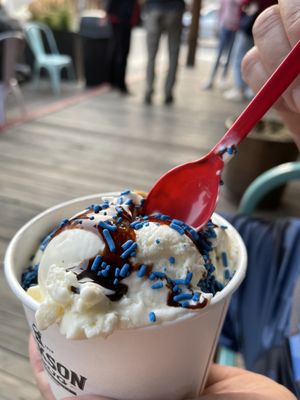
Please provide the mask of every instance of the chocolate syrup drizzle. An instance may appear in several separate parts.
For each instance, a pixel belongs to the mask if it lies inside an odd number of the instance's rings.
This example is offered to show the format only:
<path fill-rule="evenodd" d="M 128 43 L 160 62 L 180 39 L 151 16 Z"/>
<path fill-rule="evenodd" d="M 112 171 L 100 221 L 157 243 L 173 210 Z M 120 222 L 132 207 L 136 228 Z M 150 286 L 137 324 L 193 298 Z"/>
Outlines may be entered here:
<path fill-rule="evenodd" d="M 128 240 L 136 241 L 136 234 L 134 228 L 129 225 L 133 222 L 143 218 L 144 217 L 138 215 L 139 208 L 133 205 L 129 205 L 130 214 L 120 206 L 118 207 L 123 211 L 118 213 L 118 220 L 113 220 L 113 216 L 109 216 L 108 220 L 112 221 L 117 228 L 115 231 L 110 231 L 113 240 L 116 248 L 116 252 L 111 252 L 103 235 L 103 229 L 95 220 L 91 220 L 90 216 L 95 214 L 92 206 L 87 209 L 82 213 L 72 218 L 58 228 L 53 235 L 53 238 L 66 230 L 77 229 L 81 229 L 92 232 L 101 237 L 105 245 L 104 251 L 99 254 L 104 262 L 111 266 L 106 277 L 99 275 L 91 269 L 96 256 L 90 259 L 85 260 L 79 265 L 69 268 L 77 277 L 78 282 L 83 284 L 87 281 L 91 281 L 114 292 L 115 293 L 106 295 L 112 301 L 118 301 L 128 292 L 128 286 L 120 280 L 125 279 L 119 276 L 117 285 L 115 282 L 115 276 L 116 268 L 122 268 L 125 262 L 130 265 L 129 273 L 139 270 L 140 265 L 133 264 L 130 260 L 130 256 L 124 260 L 120 256 L 124 251 L 121 246 Z M 174 283 L 168 278 L 158 278 L 167 280 L 166 286 L 169 290 L 167 301 L 167 305 L 174 307 L 181 307 L 181 303 L 174 300 L 175 293 L 173 291 Z M 171 220 L 162 220 L 151 216 L 146 221 L 157 223 L 161 225 L 170 225 Z M 204 301 L 188 306 L 189 309 L 197 309 L 205 307 L 208 301 L 205 297 Z M 153 265 L 146 265 L 146 270 L 145 277 L 149 277 L 153 269 Z M 79 294 L 81 289 L 73 286 L 70 288 L 74 293 Z M 198 245 L 187 231 L 186 233 L 193 241 L 198 248 Z M 188 289 L 193 293 L 191 286 L 187 285 Z"/>

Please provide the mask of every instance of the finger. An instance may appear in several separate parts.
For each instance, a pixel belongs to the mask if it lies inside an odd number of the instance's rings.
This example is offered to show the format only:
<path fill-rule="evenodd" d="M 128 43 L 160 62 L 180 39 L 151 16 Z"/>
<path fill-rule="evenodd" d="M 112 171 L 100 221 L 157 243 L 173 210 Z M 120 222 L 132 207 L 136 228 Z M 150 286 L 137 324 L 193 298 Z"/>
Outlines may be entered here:
<path fill-rule="evenodd" d="M 275 70 L 291 49 L 291 44 L 286 32 L 279 6 L 273 6 L 263 12 L 257 19 L 253 28 L 254 41 L 259 53 L 259 57 L 263 65 L 266 72 L 270 75 Z M 300 78 L 297 78 L 290 86 L 283 95 L 287 105 L 291 111 L 300 112 Z"/>
<path fill-rule="evenodd" d="M 261 54 L 261 58 L 265 67 L 268 72 L 273 72 L 291 49 L 291 45 L 288 39 L 283 23 L 278 5 L 269 8 L 259 15 L 253 27 L 253 35 L 255 44 Z"/>
<path fill-rule="evenodd" d="M 260 54 L 257 47 L 253 47 L 245 56 L 242 63 L 242 74 L 245 81 L 251 88 L 255 93 L 259 91 L 269 77 L 269 75 L 266 70 L 261 60 Z M 282 97 L 274 104 L 274 108 L 281 110 L 287 110 L 287 105 Z"/>
<path fill-rule="evenodd" d="M 210 368 L 208 377 L 206 383 L 206 389 L 210 386 L 211 386 L 217 383 L 237 376 L 241 373 L 240 369 L 235 367 L 225 366 L 217 364 L 212 364 Z"/>
<path fill-rule="evenodd" d="M 279 0 L 279 7 L 283 20 L 284 27 L 286 31 L 291 46 L 294 46 L 300 39 L 300 4 L 299 0 L 290 0 L 286 1 L 282 0 Z"/>
<path fill-rule="evenodd" d="M 75 397 L 79 400 L 110 400 L 110 399 L 98 396 L 92 395 L 89 395 L 85 396 L 81 396 Z M 65 398 L 62 400 L 74 400 L 74 397 L 71 398 L 67 397 L 69 398 Z"/>
<path fill-rule="evenodd" d="M 41 359 L 40 355 L 37 349 L 36 344 L 32 335 L 30 335 L 29 338 L 29 357 L 31 366 L 34 373 L 35 374 L 40 372 L 44 370 Z"/>

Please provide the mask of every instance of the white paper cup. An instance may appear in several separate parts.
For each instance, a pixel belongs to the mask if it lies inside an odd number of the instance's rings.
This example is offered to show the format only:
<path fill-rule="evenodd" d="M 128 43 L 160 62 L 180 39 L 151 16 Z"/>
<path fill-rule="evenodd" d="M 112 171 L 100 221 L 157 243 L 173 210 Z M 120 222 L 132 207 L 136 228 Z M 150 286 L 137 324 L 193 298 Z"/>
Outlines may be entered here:
<path fill-rule="evenodd" d="M 79 395 L 97 394 L 119 400 L 178 400 L 196 396 L 204 387 L 209 365 L 213 357 L 221 328 L 232 293 L 238 288 L 245 275 L 247 258 L 245 247 L 237 231 L 218 215 L 213 216 L 217 223 L 228 225 L 232 239 L 238 244 L 239 253 L 236 273 L 224 289 L 215 296 L 207 307 L 192 315 L 190 314 L 173 321 L 141 328 L 114 331 L 108 338 L 97 337 L 87 340 L 71 341 L 60 335 L 57 324 L 41 332 L 36 328 L 35 315 L 38 305 L 20 286 L 21 274 L 28 264 L 29 257 L 34 254 L 42 238 L 64 218 L 73 215 L 90 204 L 100 200 L 98 194 L 66 202 L 45 211 L 30 221 L 17 232 L 8 247 L 5 258 L 5 272 L 7 280 L 12 290 L 22 303 L 30 326 L 41 354 L 44 365 L 49 377 L 49 382 L 57 399 Z M 102 196 L 116 195 L 116 193 L 106 193 Z"/>

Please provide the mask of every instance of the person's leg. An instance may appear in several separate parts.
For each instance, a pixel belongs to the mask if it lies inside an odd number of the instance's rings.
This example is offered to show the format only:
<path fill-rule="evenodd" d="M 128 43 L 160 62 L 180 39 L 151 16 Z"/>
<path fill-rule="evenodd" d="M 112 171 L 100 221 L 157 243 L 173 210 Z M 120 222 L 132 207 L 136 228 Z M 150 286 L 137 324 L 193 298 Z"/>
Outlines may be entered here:
<path fill-rule="evenodd" d="M 219 36 L 219 40 L 216 59 L 213 67 L 208 81 L 204 87 L 204 89 L 212 89 L 214 84 L 214 82 L 220 63 L 221 58 L 225 48 L 227 47 L 228 36 L 230 36 L 230 31 L 228 31 L 223 25 L 220 29 Z"/>
<path fill-rule="evenodd" d="M 225 92 L 224 97 L 229 100 L 235 100 L 240 101 L 244 99 L 244 93 L 247 86 L 242 77 L 241 66 L 243 57 L 247 52 L 253 45 L 253 38 L 241 31 L 237 32 L 233 53 L 233 68 L 234 88 Z"/>
<path fill-rule="evenodd" d="M 250 36 L 241 31 L 239 31 L 237 37 L 237 42 L 234 55 L 233 66 L 234 80 L 236 88 L 243 91 L 246 87 L 246 83 L 244 81 L 242 77 L 241 66 L 244 55 L 248 52 L 253 45 L 253 38 Z"/>
<path fill-rule="evenodd" d="M 146 14 L 146 25 L 145 23 L 147 34 L 147 46 L 148 58 L 146 74 L 146 87 L 145 102 L 150 105 L 151 102 L 151 98 L 153 91 L 153 86 L 155 78 L 155 61 L 161 35 L 162 31 L 161 18 L 161 11 L 152 10 Z"/>
<path fill-rule="evenodd" d="M 131 26 L 123 23 L 120 27 L 119 48 L 118 56 L 117 61 L 117 79 L 118 87 L 124 94 L 129 93 L 125 80 L 126 73 L 127 61 L 130 49 L 131 35 L 131 30 L 132 30 Z"/>
<path fill-rule="evenodd" d="M 231 59 L 232 51 L 235 39 L 236 33 L 235 31 L 228 31 L 227 42 L 227 56 L 225 64 L 223 69 L 222 76 L 222 80 L 224 81 L 227 77 L 230 63 Z"/>
<path fill-rule="evenodd" d="M 6 89 L 4 83 L 1 83 L 0 81 L 0 126 L 5 124 L 5 109 L 6 93 Z"/>
<path fill-rule="evenodd" d="M 110 40 L 109 46 L 108 65 L 108 80 L 110 84 L 114 87 L 118 86 L 117 85 L 116 70 L 117 48 L 118 36 L 118 27 L 116 24 L 112 24 L 112 37 Z"/>
<path fill-rule="evenodd" d="M 165 101 L 168 105 L 173 102 L 173 87 L 175 83 L 178 61 L 181 40 L 182 22 L 182 12 L 172 12 L 167 12 L 165 21 L 166 23 L 166 28 L 168 36 L 169 63 L 169 67 L 166 79 L 165 86 Z"/>
<path fill-rule="evenodd" d="M 127 93 L 128 91 L 126 86 L 125 79 L 126 70 L 128 54 L 129 54 L 131 34 L 131 26 L 124 24 L 114 24 L 114 43 L 112 57 L 112 67 L 111 74 L 112 76 L 111 83 L 116 87 L 123 93 Z"/>

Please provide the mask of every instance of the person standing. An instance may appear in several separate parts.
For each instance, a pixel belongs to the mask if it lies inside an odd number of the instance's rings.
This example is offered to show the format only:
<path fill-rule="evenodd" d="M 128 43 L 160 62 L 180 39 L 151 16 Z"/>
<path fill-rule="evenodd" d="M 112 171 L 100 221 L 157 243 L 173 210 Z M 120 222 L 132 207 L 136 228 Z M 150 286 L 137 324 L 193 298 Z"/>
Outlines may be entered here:
<path fill-rule="evenodd" d="M 138 0 L 109 0 L 106 9 L 110 23 L 111 23 L 113 35 L 112 39 L 110 59 L 109 77 L 109 81 L 113 87 L 117 88 L 123 95 L 128 95 L 130 94 L 125 80 L 127 61 L 130 49 L 131 35 L 132 27 L 138 24 L 140 13 L 140 9 Z"/>
<path fill-rule="evenodd" d="M 212 89 L 214 84 L 215 79 L 219 68 L 222 55 L 225 53 L 226 57 L 226 61 L 222 73 L 222 81 L 225 81 L 228 71 L 231 56 L 231 52 L 235 38 L 236 33 L 239 29 L 241 16 L 242 6 L 245 0 L 221 0 L 219 12 L 219 41 L 216 60 L 212 70 L 208 81 L 204 88 L 206 90 Z"/>
<path fill-rule="evenodd" d="M 168 40 L 169 66 L 165 82 L 165 86 L 164 90 L 165 94 L 165 104 L 172 104 L 174 100 L 173 95 L 173 88 L 175 83 L 180 46 L 182 26 L 182 16 L 185 8 L 185 4 L 184 0 L 146 0 L 145 2 L 147 41 L 148 60 L 147 67 L 147 86 L 144 100 L 147 105 L 152 103 L 153 88 L 155 77 L 155 61 L 161 36 L 165 31 L 169 39 Z"/>
<path fill-rule="evenodd" d="M 253 45 L 254 44 L 252 32 L 252 28 L 257 17 L 262 12 L 267 8 L 277 3 L 277 0 L 245 0 L 246 6 L 247 6 L 242 16 L 241 21 L 240 28 L 237 35 L 233 51 L 233 71 L 234 87 L 224 92 L 224 96 L 225 100 L 238 101 L 248 100 L 252 97 L 247 85 L 243 79 L 241 66 L 243 58 Z"/>

